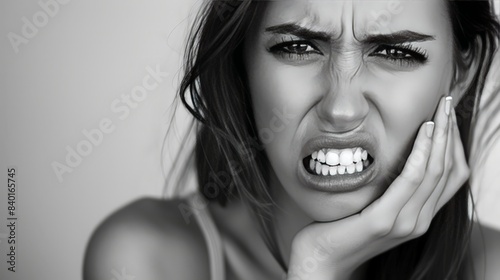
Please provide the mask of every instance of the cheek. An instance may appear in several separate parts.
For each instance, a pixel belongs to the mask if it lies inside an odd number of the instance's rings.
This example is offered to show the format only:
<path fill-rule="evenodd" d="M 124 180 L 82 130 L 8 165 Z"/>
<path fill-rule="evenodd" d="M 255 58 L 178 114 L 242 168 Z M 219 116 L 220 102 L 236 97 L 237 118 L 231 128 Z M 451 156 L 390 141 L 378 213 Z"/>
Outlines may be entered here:
<path fill-rule="evenodd" d="M 268 153 L 275 153 L 283 149 L 287 150 L 297 148 L 297 152 L 300 147 L 293 142 L 298 139 L 297 135 L 301 121 L 318 100 L 318 86 L 314 82 L 318 72 L 317 67 L 312 66 L 296 67 L 285 65 L 274 58 L 266 55 L 254 55 L 258 59 L 253 61 L 248 70 L 250 88 L 255 117 L 260 139 L 267 148 L 271 148 Z M 293 153 L 279 153 L 282 155 L 290 155 Z"/>
<path fill-rule="evenodd" d="M 447 93 L 451 75 L 451 64 L 442 61 L 433 65 L 428 65 L 410 72 L 402 72 L 395 74 L 384 73 L 380 71 L 373 72 L 367 80 L 367 92 L 375 107 L 380 118 L 384 133 L 379 134 L 381 146 L 381 157 L 387 163 L 386 167 L 390 169 L 399 164 L 404 163 L 413 145 L 413 140 L 421 124 L 426 121 L 432 120 L 440 98 Z"/>
<path fill-rule="evenodd" d="M 419 73 L 410 73 L 386 79 L 377 79 L 378 86 L 373 86 L 373 102 L 377 105 L 381 117 L 384 122 L 387 133 L 399 131 L 409 125 L 414 126 L 423 121 L 431 118 L 438 100 L 444 93 L 441 83 L 441 78 L 438 73 L 431 73 L 434 71 L 422 71 Z"/>
<path fill-rule="evenodd" d="M 252 67 L 249 77 L 253 101 L 255 105 L 268 106 L 272 104 L 280 106 L 286 104 L 290 109 L 298 112 L 303 110 L 315 100 L 314 96 L 316 91 L 314 84 L 314 80 L 317 70 L 314 66 L 296 67 L 282 64 L 269 56 L 265 56 L 269 58 L 262 61 L 256 61 L 254 67 Z"/>

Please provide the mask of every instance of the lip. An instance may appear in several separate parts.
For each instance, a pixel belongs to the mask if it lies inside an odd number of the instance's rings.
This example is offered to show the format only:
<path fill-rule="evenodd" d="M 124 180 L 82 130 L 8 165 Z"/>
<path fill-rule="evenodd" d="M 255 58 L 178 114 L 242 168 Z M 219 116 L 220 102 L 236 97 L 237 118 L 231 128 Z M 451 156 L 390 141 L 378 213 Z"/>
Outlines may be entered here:
<path fill-rule="evenodd" d="M 375 138 L 366 132 L 357 132 L 357 133 L 342 137 L 334 135 L 324 135 L 310 139 L 304 146 L 300 154 L 300 158 L 298 164 L 298 171 L 299 179 L 303 184 L 312 189 L 325 192 L 346 192 L 353 191 L 367 184 L 374 179 L 377 173 L 378 166 L 376 158 Z M 367 151 L 375 160 L 367 167 L 363 171 L 358 173 L 329 176 L 313 175 L 307 171 L 303 163 L 303 159 L 314 152 L 323 148 L 336 149 L 352 148 L 354 147 L 360 147 Z"/>

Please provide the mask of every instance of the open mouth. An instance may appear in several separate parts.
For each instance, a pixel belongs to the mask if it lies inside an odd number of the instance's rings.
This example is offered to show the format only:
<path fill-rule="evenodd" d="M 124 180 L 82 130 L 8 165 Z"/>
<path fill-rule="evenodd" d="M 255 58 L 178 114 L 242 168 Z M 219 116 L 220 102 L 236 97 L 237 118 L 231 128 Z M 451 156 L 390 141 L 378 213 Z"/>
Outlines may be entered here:
<path fill-rule="evenodd" d="M 374 161 L 373 157 L 365 150 L 360 147 L 353 147 L 355 148 L 335 149 L 330 149 L 324 148 L 314 152 L 303 159 L 303 165 L 309 174 L 321 176 L 341 176 L 343 175 L 360 173 L 371 165 Z"/>

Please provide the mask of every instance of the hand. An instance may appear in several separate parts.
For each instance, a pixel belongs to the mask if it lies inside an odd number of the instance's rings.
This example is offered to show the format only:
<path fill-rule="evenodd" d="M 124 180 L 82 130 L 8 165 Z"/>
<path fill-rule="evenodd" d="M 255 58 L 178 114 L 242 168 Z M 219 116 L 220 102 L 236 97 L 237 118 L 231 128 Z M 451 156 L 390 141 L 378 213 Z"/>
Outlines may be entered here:
<path fill-rule="evenodd" d="M 434 216 L 468 179 L 470 173 L 465 157 L 451 100 L 447 105 L 444 96 L 439 104 L 435 118 L 435 124 L 431 122 L 424 123 L 420 128 L 412 150 L 401 173 L 388 188 L 382 196 L 369 205 L 360 213 L 334 222 L 310 224 L 297 233 L 293 239 L 287 280 L 310 279 L 318 280 L 325 279 L 348 279 L 355 269 L 368 260 L 400 244 L 423 235 L 428 229 Z M 450 108 L 448 116 L 445 112 L 446 105 Z"/>

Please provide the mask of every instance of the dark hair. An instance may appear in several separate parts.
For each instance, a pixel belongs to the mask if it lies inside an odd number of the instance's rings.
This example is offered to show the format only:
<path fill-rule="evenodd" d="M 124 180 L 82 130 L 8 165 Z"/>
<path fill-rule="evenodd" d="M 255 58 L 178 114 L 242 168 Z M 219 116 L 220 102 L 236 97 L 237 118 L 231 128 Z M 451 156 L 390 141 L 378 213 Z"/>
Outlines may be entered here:
<path fill-rule="evenodd" d="M 196 119 L 196 139 L 194 155 L 200 191 L 208 200 L 215 200 L 224 206 L 228 200 L 238 197 L 250 205 L 251 212 L 259 219 L 261 233 L 271 252 L 286 271 L 286 266 L 281 258 L 274 237 L 271 210 L 274 204 L 268 190 L 268 183 L 270 165 L 257 133 L 243 60 L 243 43 L 250 26 L 259 20 L 265 9 L 266 1 L 219 0 L 207 2 L 200 11 L 192 27 L 185 55 L 185 73 L 179 89 L 179 96 L 186 108 Z M 456 194 L 436 215 L 427 233 L 418 238 L 404 243 L 370 260 L 367 267 L 371 279 L 460 279 L 464 278 L 465 259 L 471 227 L 468 211 L 469 184 L 467 182 Z M 476 72 L 470 85 L 456 109 L 462 139 L 468 158 L 470 126 L 491 60 L 496 49 L 500 26 L 493 13 L 491 3 L 484 1 L 448 1 L 448 9 L 453 30 L 455 66 L 457 73 L 469 71 L 472 57 L 478 61 L 480 66 Z"/>

